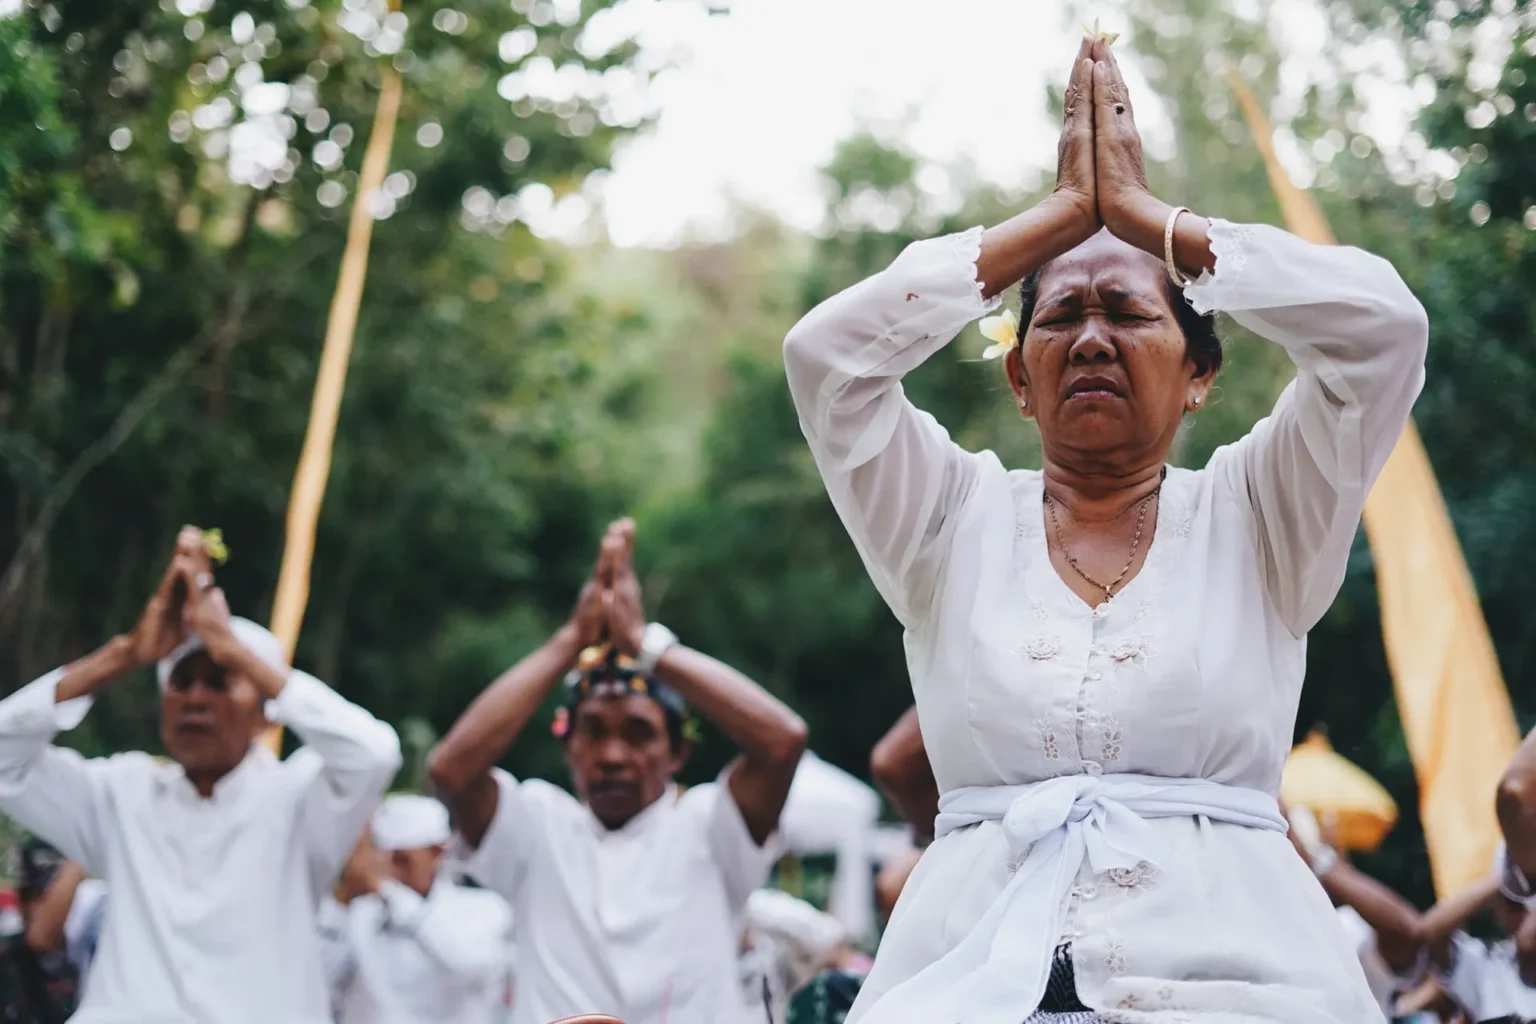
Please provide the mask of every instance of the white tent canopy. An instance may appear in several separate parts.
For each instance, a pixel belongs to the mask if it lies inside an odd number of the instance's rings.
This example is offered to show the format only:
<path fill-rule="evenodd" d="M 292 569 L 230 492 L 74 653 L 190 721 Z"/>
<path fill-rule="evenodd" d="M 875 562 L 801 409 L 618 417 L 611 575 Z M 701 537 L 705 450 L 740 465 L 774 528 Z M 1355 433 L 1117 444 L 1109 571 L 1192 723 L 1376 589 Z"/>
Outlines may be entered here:
<path fill-rule="evenodd" d="M 871 874 L 880 804 L 879 794 L 865 782 L 807 752 L 800 762 L 781 818 L 780 833 L 788 852 L 798 855 L 835 854 L 837 862 L 830 895 L 830 912 L 841 921 L 851 937 L 867 935 L 874 926 L 874 906 Z"/>

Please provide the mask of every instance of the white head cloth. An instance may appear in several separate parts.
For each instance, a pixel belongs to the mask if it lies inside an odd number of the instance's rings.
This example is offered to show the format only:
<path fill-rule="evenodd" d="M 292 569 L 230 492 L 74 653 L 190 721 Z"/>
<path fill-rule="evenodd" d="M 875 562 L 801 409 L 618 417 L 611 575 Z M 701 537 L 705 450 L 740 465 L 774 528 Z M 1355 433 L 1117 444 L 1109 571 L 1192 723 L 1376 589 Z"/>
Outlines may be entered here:
<path fill-rule="evenodd" d="M 269 631 L 255 622 L 239 617 L 231 617 L 231 629 L 236 639 L 266 664 L 282 672 L 288 671 L 289 666 L 282 643 Z M 166 687 L 175 668 L 188 657 L 205 649 L 203 639 L 195 633 L 169 655 L 157 663 L 157 679 L 162 690 Z"/>
<path fill-rule="evenodd" d="M 386 797 L 372 819 L 372 836 L 375 847 L 383 851 L 411 850 L 441 846 L 448 843 L 452 834 L 448 810 L 440 801 L 426 796 L 400 794 Z"/>
<path fill-rule="evenodd" d="M 1168 853 L 1147 818 L 1204 816 L 1213 820 L 1284 833 L 1288 826 L 1271 794 L 1200 779 L 1166 778 L 1129 774 L 1063 776 L 1026 785 L 961 788 L 942 794 L 936 826 L 936 844 L 952 831 L 991 822 L 1001 827 L 1010 855 L 1010 881 L 973 929 L 950 952 L 891 990 L 865 1019 L 880 1024 L 923 1024 L 955 1018 L 955 1006 L 967 1006 L 966 1024 L 1015 1024 L 1036 1009 L 1046 988 L 1056 936 L 1062 935 L 1069 889 L 1085 859 L 1096 873 L 1167 863 Z"/>

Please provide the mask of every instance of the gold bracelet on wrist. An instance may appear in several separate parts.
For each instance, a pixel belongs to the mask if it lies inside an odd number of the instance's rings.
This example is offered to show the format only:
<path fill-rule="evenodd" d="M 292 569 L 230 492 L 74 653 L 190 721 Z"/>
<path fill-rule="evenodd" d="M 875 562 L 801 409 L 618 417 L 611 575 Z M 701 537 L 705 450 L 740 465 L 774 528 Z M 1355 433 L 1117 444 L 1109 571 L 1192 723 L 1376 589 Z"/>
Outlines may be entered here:
<path fill-rule="evenodd" d="M 1176 224 L 1180 214 L 1191 212 L 1188 207 L 1179 206 L 1173 209 L 1166 220 L 1164 231 L 1164 251 L 1166 271 L 1173 283 L 1182 289 L 1190 286 L 1194 282 L 1181 273 L 1175 261 L 1173 244 Z"/>

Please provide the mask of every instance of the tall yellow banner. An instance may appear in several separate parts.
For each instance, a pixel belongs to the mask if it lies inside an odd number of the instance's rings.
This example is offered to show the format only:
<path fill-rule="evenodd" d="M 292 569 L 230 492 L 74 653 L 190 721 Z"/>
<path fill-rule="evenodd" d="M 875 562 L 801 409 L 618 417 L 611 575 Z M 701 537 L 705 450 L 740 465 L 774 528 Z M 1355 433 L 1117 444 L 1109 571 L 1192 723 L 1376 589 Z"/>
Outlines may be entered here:
<path fill-rule="evenodd" d="M 1437 893 L 1444 897 L 1487 875 L 1500 837 L 1493 801 L 1496 787 L 1521 738 L 1473 582 L 1420 437 L 1410 421 L 1367 500 L 1363 518 L 1376 569 L 1384 642 L 1403 728 L 1420 789 L 1420 811 Z M 1275 157 L 1268 120 L 1238 74 L 1228 76 L 1266 165 L 1268 176 L 1290 231 L 1312 242 L 1334 245 L 1335 239 L 1313 197 L 1293 184 Z"/>

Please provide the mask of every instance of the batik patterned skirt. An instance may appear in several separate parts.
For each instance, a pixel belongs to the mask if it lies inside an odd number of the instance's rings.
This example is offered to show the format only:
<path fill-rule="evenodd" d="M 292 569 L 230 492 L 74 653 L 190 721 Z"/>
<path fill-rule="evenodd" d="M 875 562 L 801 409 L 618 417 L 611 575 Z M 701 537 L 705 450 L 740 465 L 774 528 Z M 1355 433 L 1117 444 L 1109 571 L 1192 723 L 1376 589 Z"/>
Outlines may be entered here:
<path fill-rule="evenodd" d="M 1046 990 L 1039 1008 L 1026 1019 L 1025 1024 L 1103 1024 L 1103 1018 L 1081 1002 L 1076 992 L 1075 977 L 1070 945 L 1060 945 L 1055 951 Z"/>

